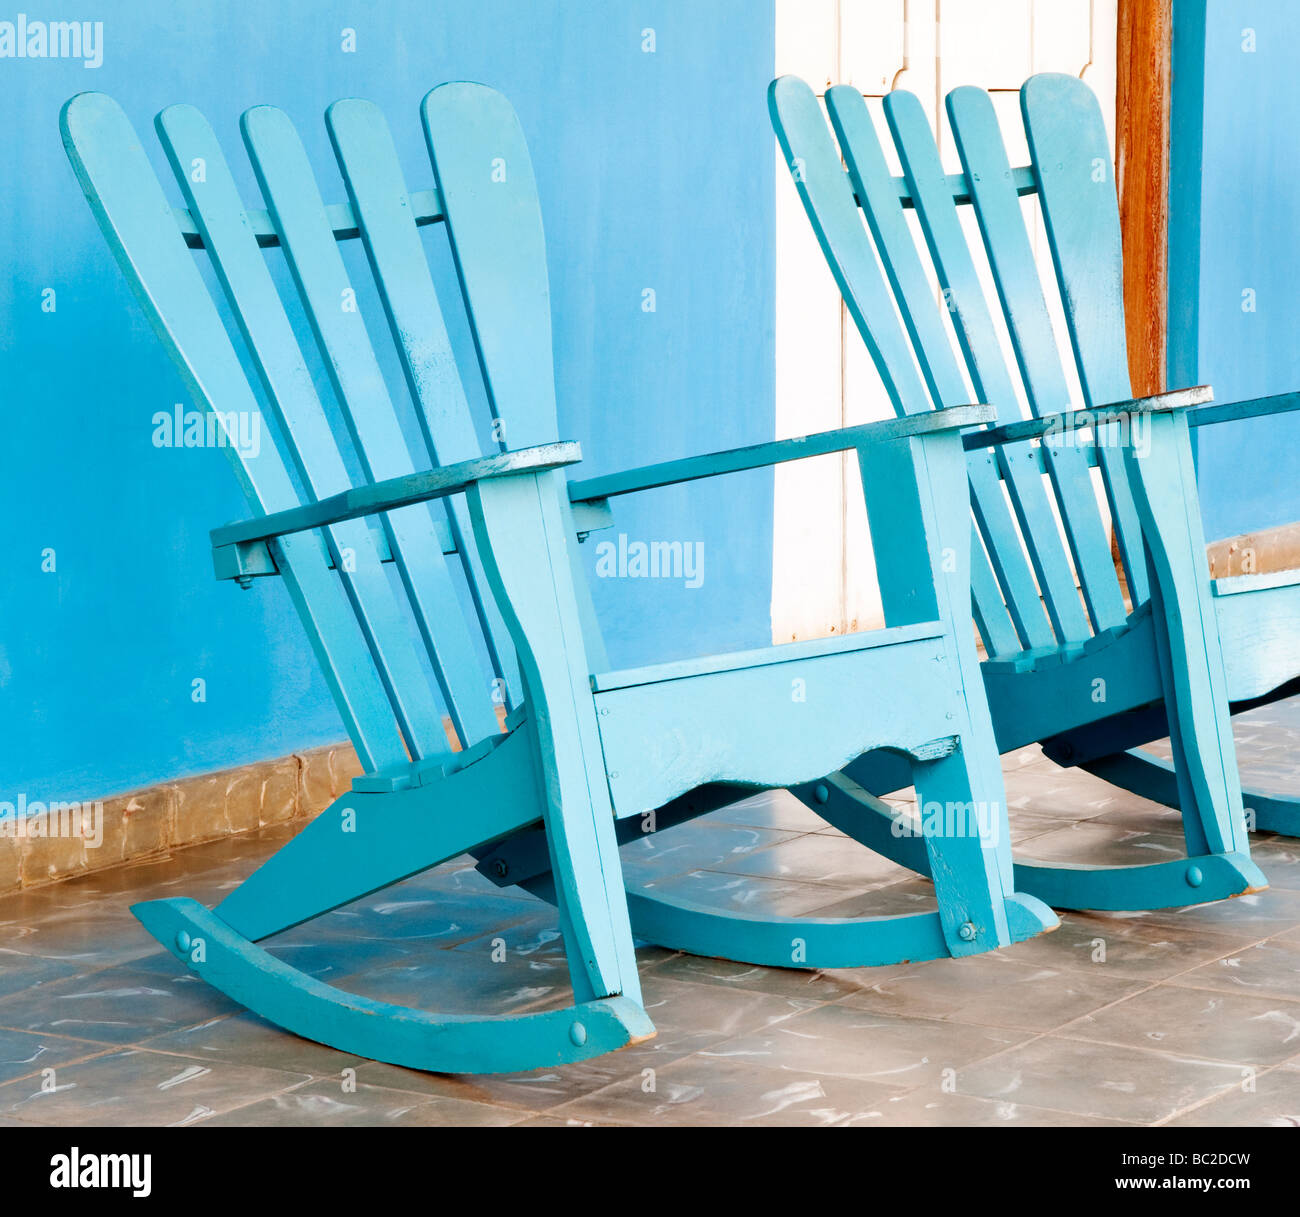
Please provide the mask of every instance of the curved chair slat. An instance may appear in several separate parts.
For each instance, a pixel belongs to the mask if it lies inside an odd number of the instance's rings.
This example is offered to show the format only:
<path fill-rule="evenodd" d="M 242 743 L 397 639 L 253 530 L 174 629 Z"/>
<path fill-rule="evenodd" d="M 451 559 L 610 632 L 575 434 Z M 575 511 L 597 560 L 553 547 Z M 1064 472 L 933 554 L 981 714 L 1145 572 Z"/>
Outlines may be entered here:
<path fill-rule="evenodd" d="M 908 91 L 889 93 L 883 106 L 923 233 L 977 399 L 996 405 L 1003 423 L 1019 418 L 1019 407 L 1010 371 L 1003 356 L 990 309 L 945 176 L 934 137 L 918 98 Z M 1015 509 L 1020 535 L 1009 543 L 1016 549 L 1028 550 L 1037 581 L 1030 603 L 1020 608 L 1022 616 L 1045 607 L 1053 630 L 1044 641 L 1065 645 L 1085 639 L 1089 632 L 1067 556 L 1036 465 L 1029 461 L 1026 444 L 1007 444 L 994 449 L 994 457 Z"/>
<path fill-rule="evenodd" d="M 155 124 L 177 181 L 259 373 L 282 436 L 289 465 L 318 499 L 344 491 L 351 483 L 303 355 L 215 133 L 201 113 L 191 105 L 172 105 L 160 113 Z M 423 757 L 446 749 L 430 687 L 418 667 L 414 648 L 399 625 L 399 610 L 371 530 L 361 521 L 348 521 L 328 531 L 332 554 L 407 743 Z M 196 182 L 190 166 L 203 164 L 202 181 Z"/>
<path fill-rule="evenodd" d="M 970 87 L 953 90 L 947 97 L 947 111 L 966 175 L 985 250 L 1032 413 L 1037 417 L 1069 410 L 1071 399 L 1024 216 L 991 98 L 983 89 Z M 1122 625 L 1127 614 L 1110 551 L 1110 542 L 1099 514 L 1085 453 L 1077 446 L 1044 445 L 1040 449 L 1051 479 L 1081 589 L 1096 633 Z"/>
<path fill-rule="evenodd" d="M 431 273 L 390 130 L 381 110 L 371 102 L 349 97 L 334 103 L 326 110 L 326 123 L 370 263 L 428 451 L 440 466 L 475 458 L 482 454 Z M 487 593 L 480 561 L 472 543 L 469 516 L 463 499 L 447 503 L 448 515 L 494 671 L 518 696 L 519 678 L 512 647 L 499 612 Z M 450 683 L 464 688 L 463 700 L 473 717 L 466 727 L 471 742 L 496 729 L 481 696 L 481 678 L 475 657 L 445 655 L 442 666 Z"/>
<path fill-rule="evenodd" d="M 1043 73 L 1030 78 L 1020 92 L 1021 109 L 1049 244 L 1085 403 L 1088 407 L 1129 399 L 1133 394 L 1129 376 L 1123 291 L 1122 245 L 1115 177 L 1103 118 L 1096 96 L 1082 80 L 1065 74 Z M 1149 588 L 1142 544 L 1142 530 L 1118 447 L 1100 446 L 1097 454 L 1105 473 L 1113 520 L 1131 597 L 1135 604 L 1148 598 Z"/>
<path fill-rule="evenodd" d="M 271 214 L 366 480 L 376 482 L 412 473 L 416 469 L 366 327 L 355 286 L 350 280 L 302 141 L 286 114 L 272 106 L 257 106 L 245 112 L 240 123 L 257 179 Z M 418 630 L 461 741 L 473 742 L 496 730 L 487 674 L 478 661 L 476 641 L 469 631 L 427 507 L 417 506 L 387 513 L 381 518 Z M 446 739 L 431 731 L 430 752 L 417 752 L 417 757 L 446 751 Z"/>

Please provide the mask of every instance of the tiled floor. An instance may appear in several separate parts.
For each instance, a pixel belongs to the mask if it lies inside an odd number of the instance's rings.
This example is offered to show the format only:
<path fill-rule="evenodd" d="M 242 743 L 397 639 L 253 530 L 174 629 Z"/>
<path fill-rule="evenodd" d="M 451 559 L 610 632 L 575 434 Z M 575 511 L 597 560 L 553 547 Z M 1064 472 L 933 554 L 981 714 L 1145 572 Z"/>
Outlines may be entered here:
<path fill-rule="evenodd" d="M 190 976 L 153 944 L 127 911 L 135 899 L 182 893 L 213 904 L 285 838 L 269 831 L 0 900 L 0 1125 L 23 1124 L 903 1124 L 1300 1124 L 1300 842 L 1258 834 L 1255 855 L 1274 886 L 1266 893 L 1186 910 L 1111 916 L 1066 914 L 1058 932 L 989 956 L 881 969 L 816 973 L 770 970 L 644 948 L 640 952 L 646 999 L 659 1036 L 628 1051 L 564 1070 L 480 1079 L 427 1075 L 357 1059 L 278 1031 Z M 567 999 L 566 969 L 551 910 L 528 895 L 496 889 L 461 860 L 278 937 L 276 953 L 314 975 L 376 997 L 453 1011 L 537 1009 Z M 624 850 L 629 877 L 726 906 L 836 915 L 923 909 L 931 899 L 929 885 L 849 842 L 785 794 L 763 796 Z M 1135 862 L 1180 845 L 1178 816 L 1026 751 L 1005 759 L 1014 844 L 1029 856 Z M 1300 699 L 1237 720 L 1245 778 L 1260 787 L 1300 791 Z M 496 941 L 505 940 L 506 960 L 492 962 Z"/>

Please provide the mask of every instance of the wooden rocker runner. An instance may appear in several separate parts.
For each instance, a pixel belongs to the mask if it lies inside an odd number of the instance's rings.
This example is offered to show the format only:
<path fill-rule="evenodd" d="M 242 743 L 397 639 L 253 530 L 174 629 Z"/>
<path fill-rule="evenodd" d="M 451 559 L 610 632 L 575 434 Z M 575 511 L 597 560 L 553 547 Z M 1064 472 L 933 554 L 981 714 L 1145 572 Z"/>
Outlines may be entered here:
<path fill-rule="evenodd" d="M 241 130 L 268 210 L 246 209 L 210 126 L 193 107 L 170 106 L 155 124 L 187 207 L 170 207 L 128 119 L 109 97 L 82 93 L 63 109 L 63 140 L 91 206 L 138 299 L 193 391 L 224 422 L 268 408 L 279 445 L 229 449 L 255 518 L 212 532 L 217 576 L 241 582 L 279 574 L 293 597 L 365 771 L 347 792 L 211 912 L 187 898 L 144 902 L 133 910 L 158 941 L 213 985 L 285 1029 L 363 1056 L 436 1071 L 490 1072 L 542 1067 L 592 1057 L 654 1034 L 641 1002 L 631 929 L 676 947 L 773 965 L 842 966 L 984 952 L 1056 925 L 1045 905 L 1013 892 L 998 758 L 982 696 L 967 606 L 969 540 L 960 431 L 993 417 L 984 406 L 924 415 L 677 462 L 647 476 L 595 478 L 570 499 L 563 470 L 581 459 L 577 444 L 558 441 L 545 249 L 536 187 L 520 124 L 506 99 L 482 85 L 455 83 L 432 90 L 421 111 L 438 188 L 408 193 L 384 117 L 367 101 L 337 101 L 325 116 L 348 201 L 325 205 L 296 130 L 282 111 L 262 106 L 244 113 Z M 577 554 L 578 537 L 610 523 L 609 496 L 841 450 L 858 452 L 871 505 L 890 625 L 875 633 L 609 672 Z M 642 893 L 625 898 L 617 847 L 652 812 L 672 824 L 757 790 L 813 780 L 875 747 L 906 758 L 926 799 L 978 812 L 965 827 L 919 839 L 935 876 L 938 911 L 894 918 L 838 920 L 723 913 Z M 513 1017 L 454 1017 L 376 1002 L 328 986 L 278 961 L 258 941 L 470 850 L 499 883 L 522 883 L 556 902 L 575 995 L 571 1008 Z M 356 237 L 363 243 L 423 442 L 413 457 L 355 299 L 338 244 Z M 457 369 L 419 230 L 433 223 L 450 243 L 478 365 Z M 460 376 L 480 376 L 502 448 L 483 456 Z M 262 251 L 282 251 L 312 334 L 300 343 Z M 242 338 L 238 352 L 190 250 L 205 251 Z M 308 368 L 322 363 L 342 422 L 336 435 Z M 505 688 L 508 714 L 501 731 L 492 692 Z M 445 711 L 465 749 L 452 752 L 442 725 Z"/>
<path fill-rule="evenodd" d="M 974 524 L 973 609 L 988 657 L 981 665 L 998 743 L 1003 753 L 1037 741 L 1059 765 L 1075 765 L 1182 810 L 1188 859 L 1121 867 L 1016 862 L 1015 884 L 1059 908 L 1130 909 L 1175 906 L 1257 891 L 1266 881 L 1251 861 L 1229 711 L 1286 695 L 1300 667 L 1300 581 L 1261 578 L 1250 596 L 1240 579 L 1209 581 L 1189 428 L 1292 407 L 1295 396 L 1217 406 L 1204 386 L 1132 401 L 1126 351 L 1120 230 L 1112 167 L 1100 108 L 1088 87 L 1069 75 L 1039 75 L 1023 85 L 1021 107 L 1032 164 L 1011 168 L 988 94 L 967 86 L 947 95 L 947 111 L 964 172 L 946 176 L 920 102 L 907 91 L 887 95 L 883 111 L 904 176 L 892 177 L 863 96 L 848 85 L 829 89 L 825 103 L 838 145 L 809 86 L 792 76 L 775 80 L 768 95 L 772 120 L 816 235 L 899 416 L 914 417 L 973 399 L 994 403 L 1002 425 L 964 435 Z M 796 791 L 844 831 L 924 873 L 928 861 L 910 842 L 889 832 L 894 813 L 877 797 L 906 784 L 905 772 L 879 756 L 862 758 L 820 787 Z M 1059 351 L 1019 199 L 1032 194 L 1041 205 L 1072 349 Z M 1263 648 L 1246 646 L 1251 629 L 1283 617 L 1293 622 L 1275 670 L 1262 672 Z M 1091 470 L 1100 469 L 1131 602 L 1125 603 Z M 1261 827 L 1299 831 L 1295 813 L 1262 815 L 1263 801 L 1251 791 Z M 982 290 L 974 248 L 981 238 L 997 301 Z M 1168 734 L 1175 762 L 1166 765 L 1140 747 Z M 1073 363 L 1085 408 L 1073 410 L 1065 369 Z M 972 206 L 979 236 L 968 242 L 959 211 Z M 1008 333 L 1015 367 L 1004 358 L 995 315 Z"/>

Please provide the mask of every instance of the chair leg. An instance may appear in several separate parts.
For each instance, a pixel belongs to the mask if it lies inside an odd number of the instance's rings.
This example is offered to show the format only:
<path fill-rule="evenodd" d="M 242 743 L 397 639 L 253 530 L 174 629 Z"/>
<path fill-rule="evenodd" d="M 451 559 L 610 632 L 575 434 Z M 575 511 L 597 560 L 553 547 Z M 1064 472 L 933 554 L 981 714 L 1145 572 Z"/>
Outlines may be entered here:
<path fill-rule="evenodd" d="M 970 896 L 982 889 L 969 876 L 993 873 L 982 891 L 1005 891 L 995 855 L 996 834 L 1006 831 L 1005 819 L 997 807 L 986 803 L 982 817 L 980 801 L 969 797 L 970 780 L 960 754 L 916 768 L 918 798 L 923 813 L 920 822 L 883 801 L 842 772 L 791 791 L 833 827 L 893 861 L 933 880 L 958 955 L 972 953 L 968 946 L 981 950 L 980 924 L 998 925 L 996 908 Z M 1013 892 L 1003 895 L 1002 908 L 1009 942 L 1016 942 L 1057 927 L 1058 921 L 1032 887 L 1023 884 L 1017 868 Z M 970 922 L 974 935 L 965 939 L 961 931 Z M 983 840 L 977 833 L 981 825 L 986 832 Z"/>
<path fill-rule="evenodd" d="M 536 733 L 547 841 L 574 992 L 579 1000 L 621 994 L 639 1002 L 641 995 L 602 750 L 593 701 L 579 606 L 567 553 L 569 544 L 566 482 L 559 470 L 544 474 L 490 479 L 476 484 L 467 495 L 475 536 L 486 576 L 516 646 L 524 689 Z"/>
<path fill-rule="evenodd" d="M 1216 611 L 1212 602 L 1187 421 L 1180 412 L 1152 414 L 1150 442 L 1144 453 L 1132 445 L 1125 449 L 1125 465 L 1141 520 L 1150 575 L 1153 617 L 1183 823 L 1189 854 L 1249 853 Z"/>
<path fill-rule="evenodd" d="M 1004 885 L 999 850 L 1006 850 L 1007 814 L 1000 772 L 996 781 L 981 781 L 968 764 L 967 758 L 960 749 L 945 758 L 916 764 L 914 774 L 929 875 L 933 881 L 950 953 L 956 956 L 974 954 L 1013 941 L 1008 922 L 1008 899 L 1013 895 L 1010 884 Z M 1059 923 L 1049 909 L 1031 896 L 1017 895 L 1018 914 L 1039 917 L 1038 931 L 1054 929 Z"/>

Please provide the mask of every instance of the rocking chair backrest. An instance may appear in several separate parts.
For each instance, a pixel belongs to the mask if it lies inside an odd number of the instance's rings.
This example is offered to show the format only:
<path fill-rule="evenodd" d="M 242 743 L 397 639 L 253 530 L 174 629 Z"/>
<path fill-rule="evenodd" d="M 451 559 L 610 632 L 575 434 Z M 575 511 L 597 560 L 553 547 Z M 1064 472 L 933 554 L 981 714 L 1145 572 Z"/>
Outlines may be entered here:
<path fill-rule="evenodd" d="M 65 146 L 92 208 L 146 312 L 192 390 L 231 432 L 230 450 L 254 515 L 266 514 L 315 501 L 357 485 L 348 468 L 360 468 L 362 485 L 483 455 L 419 230 L 444 221 L 466 313 L 500 447 L 520 448 L 557 439 L 545 246 L 535 183 L 519 120 L 505 97 L 483 86 L 459 83 L 440 86 L 425 98 L 421 111 L 438 189 L 408 192 L 385 119 L 371 103 L 349 99 L 332 104 L 325 117 L 349 201 L 326 206 L 295 127 L 282 111 L 261 105 L 243 114 L 242 131 L 267 211 L 246 208 L 210 125 L 194 107 L 169 106 L 155 123 L 187 208 L 172 209 L 126 116 L 109 97 L 88 92 L 71 99 L 61 116 Z M 494 704 L 516 664 L 498 613 L 485 591 L 462 496 L 447 505 L 416 505 L 382 516 L 382 535 L 359 520 L 329 528 L 325 549 L 311 533 L 281 538 L 272 548 L 366 771 L 447 754 L 443 706 L 466 747 L 499 730 Z M 363 242 L 426 450 L 411 454 L 338 244 L 359 236 Z M 300 344 L 263 249 L 282 251 L 315 342 Z M 189 249 L 205 250 L 243 340 L 239 351 Z M 253 418 L 264 436 L 263 402 L 275 420 L 278 445 L 238 446 L 238 418 Z M 327 411 L 310 372 L 322 366 L 338 408 Z M 380 562 L 391 555 L 406 597 L 403 605 Z"/>
<path fill-rule="evenodd" d="M 945 175 L 932 131 L 916 96 L 897 90 L 884 98 L 884 113 L 904 174 L 892 177 L 862 94 L 847 85 L 829 89 L 825 105 L 840 146 L 836 148 L 811 88 L 791 76 L 774 81 L 769 98 L 774 125 L 822 248 L 897 412 L 947 407 L 975 400 L 995 405 L 1004 424 L 1019 416 L 1014 372 L 1003 356 L 994 318 L 1001 309 L 1026 400 L 1035 417 L 1123 401 L 1131 396 L 1125 339 L 1119 218 L 1105 128 L 1095 95 L 1073 76 L 1039 75 L 1027 81 L 1019 96 L 1033 164 L 1012 170 L 988 93 L 968 86 L 949 93 L 946 106 L 965 172 Z M 1120 448 L 1104 436 L 1094 445 L 1020 442 L 970 452 L 968 462 L 977 535 L 972 589 L 976 620 L 990 656 L 1070 646 L 1126 621 L 1126 609 L 1089 466 L 1101 468 L 1133 605 L 1149 598 L 1141 534 Z M 1072 403 L 1053 328 L 1019 198 L 1030 193 L 1039 197 L 1084 401 Z M 962 206 L 973 206 L 998 300 L 989 302 L 960 219 Z M 922 238 L 915 240 L 905 210 L 914 208 Z M 932 267 L 943 297 L 937 300 L 926 270 Z"/>

